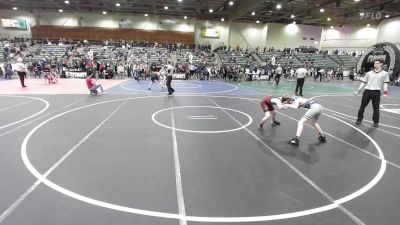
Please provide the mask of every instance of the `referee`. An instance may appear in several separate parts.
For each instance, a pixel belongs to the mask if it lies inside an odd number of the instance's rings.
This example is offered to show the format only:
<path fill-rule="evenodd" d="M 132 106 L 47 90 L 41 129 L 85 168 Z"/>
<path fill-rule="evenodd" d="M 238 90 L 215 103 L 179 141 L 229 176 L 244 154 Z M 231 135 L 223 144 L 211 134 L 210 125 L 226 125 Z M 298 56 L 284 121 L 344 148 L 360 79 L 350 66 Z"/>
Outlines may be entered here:
<path fill-rule="evenodd" d="M 382 66 L 385 60 L 382 59 L 375 59 L 374 62 L 374 69 L 365 74 L 358 89 L 354 94 L 357 95 L 364 87 L 365 89 L 362 98 L 360 107 L 358 113 L 358 118 L 355 123 L 358 125 L 362 123 L 365 108 L 369 103 L 370 100 L 372 100 L 373 114 L 372 118 L 374 123 L 372 127 L 378 127 L 379 121 L 379 108 L 381 91 L 382 85 L 383 87 L 384 98 L 388 96 L 388 84 L 390 81 L 388 72 L 382 70 Z"/>
<path fill-rule="evenodd" d="M 304 65 L 303 67 L 300 68 L 296 70 L 295 75 L 297 80 L 296 84 L 296 88 L 295 93 L 296 95 L 303 96 L 302 91 L 305 79 L 305 77 L 307 73 L 307 70 Z"/>
<path fill-rule="evenodd" d="M 167 66 L 168 71 L 167 75 L 167 79 L 166 84 L 168 90 L 168 94 L 166 95 L 171 95 L 176 91 L 171 87 L 171 83 L 173 78 L 173 71 L 174 69 L 170 63 L 168 63 Z"/>

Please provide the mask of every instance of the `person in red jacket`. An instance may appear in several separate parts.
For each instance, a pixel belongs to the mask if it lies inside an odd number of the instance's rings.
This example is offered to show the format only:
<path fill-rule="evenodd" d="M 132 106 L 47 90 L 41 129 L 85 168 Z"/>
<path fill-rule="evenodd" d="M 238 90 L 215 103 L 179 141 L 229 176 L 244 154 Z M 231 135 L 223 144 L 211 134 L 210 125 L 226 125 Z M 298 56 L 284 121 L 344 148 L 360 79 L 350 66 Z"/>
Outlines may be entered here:
<path fill-rule="evenodd" d="M 93 80 L 91 76 L 89 75 L 91 74 L 87 74 L 86 81 L 87 86 L 90 91 L 90 94 L 98 94 L 98 93 L 97 89 L 100 88 L 101 92 L 102 93 L 104 94 L 105 93 L 101 84 L 96 84 L 95 80 Z"/>

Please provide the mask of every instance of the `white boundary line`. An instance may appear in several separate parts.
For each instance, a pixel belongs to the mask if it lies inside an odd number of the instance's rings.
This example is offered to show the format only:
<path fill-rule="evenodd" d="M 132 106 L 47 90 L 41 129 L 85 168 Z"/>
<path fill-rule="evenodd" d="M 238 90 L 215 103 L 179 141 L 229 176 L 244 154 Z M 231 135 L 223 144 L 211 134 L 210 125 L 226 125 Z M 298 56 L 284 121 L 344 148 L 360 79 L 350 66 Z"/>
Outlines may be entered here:
<path fill-rule="evenodd" d="M 344 140 L 329 133 L 325 131 L 324 132 L 325 134 L 341 142 L 357 149 L 379 160 L 382 160 L 379 156 L 363 149 Z M 290 119 L 297 122 L 298 120 L 292 117 L 278 111 L 277 112 L 277 113 Z M 400 165 L 397 164 L 392 162 L 385 159 L 387 163 L 399 169 L 400 169 Z M 349 120 L 349 119 L 343 116 L 341 116 L 329 114 L 329 115 L 340 118 L 344 119 Z M 311 125 L 307 124 L 304 124 L 308 127 L 314 129 Z M 326 115 L 328 113 L 323 113 L 323 115 Z M 260 103 L 252 102 L 258 104 Z"/>
<path fill-rule="evenodd" d="M 329 109 L 325 107 L 323 108 L 325 109 L 332 112 L 345 116 L 355 119 L 357 119 L 357 117 L 355 117 L 342 113 Z M 327 97 L 325 96 L 332 97 L 340 97 L 344 95 L 336 95 L 338 96 L 332 95 L 318 95 L 320 96 L 315 96 L 311 98 L 313 99 L 323 97 Z M 388 127 L 395 129 L 399 129 L 400 131 L 400 127 L 392 126 L 386 124 L 380 123 L 379 123 L 380 125 Z M 372 123 L 374 122 L 364 119 L 362 120 L 368 122 L 370 123 Z M 348 94 L 347 96 L 349 96 Z"/>
<path fill-rule="evenodd" d="M 75 101 L 68 105 L 61 108 L 48 113 L 41 116 L 32 120 L 7 131 L 8 132 L 1 133 L 0 136 L 1 137 L 8 134 L 13 132 L 17 130 L 34 122 L 45 117 L 50 115 L 63 109 L 65 109 L 85 99 L 86 98 L 83 98 L 76 101 Z"/>
<path fill-rule="evenodd" d="M 170 106 L 171 120 L 172 130 L 171 128 L 173 147 L 174 158 L 175 176 L 176 180 L 177 196 L 178 207 L 179 215 L 184 216 L 186 216 L 186 211 L 185 207 L 183 191 L 181 174 L 180 165 L 179 154 L 177 140 L 175 128 L 175 123 L 172 104 L 170 99 Z M 180 225 L 187 225 L 187 221 L 183 219 L 180 219 Z"/>
<path fill-rule="evenodd" d="M 13 105 L 8 107 L 2 108 L 1 107 L 0 112 L 5 111 L 9 109 L 17 107 L 28 103 L 33 102 L 33 100 L 29 101 L 28 101 Z"/>
<path fill-rule="evenodd" d="M 353 193 L 335 201 L 334 203 L 306 210 L 288 213 L 264 216 L 244 217 L 210 217 L 188 216 L 184 216 L 176 214 L 145 210 L 127 207 L 96 200 L 73 192 L 58 185 L 49 180 L 37 171 L 31 163 L 27 155 L 27 145 L 31 136 L 43 125 L 59 117 L 71 112 L 97 105 L 112 102 L 137 99 L 154 98 L 161 97 L 163 96 L 145 96 L 143 97 L 137 97 L 118 99 L 95 103 L 69 110 L 54 116 L 48 119 L 32 129 L 24 139 L 21 148 L 21 156 L 25 165 L 30 172 L 44 184 L 56 191 L 83 202 L 101 207 L 123 212 L 132 213 L 150 216 L 183 220 L 205 222 L 252 222 L 261 221 L 278 220 L 299 217 L 323 212 L 339 207 L 337 206 L 358 197 L 372 188 L 382 177 L 386 169 L 386 161 L 382 151 L 378 144 L 369 136 L 361 130 L 341 120 L 336 119 L 348 125 L 368 138 L 376 148 L 382 163 L 378 174 L 366 185 L 359 190 Z M 259 101 L 259 99 L 244 98 L 229 96 L 209 96 L 205 95 L 201 97 L 229 98 L 231 99 L 254 100 Z M 199 95 L 190 95 L 181 97 L 190 97 L 197 96 Z"/>
<path fill-rule="evenodd" d="M 240 130 L 250 125 L 253 121 L 251 116 L 243 112 L 233 109 L 227 108 L 223 108 L 226 110 L 233 111 L 241 114 L 245 116 L 249 119 L 248 123 L 240 127 L 234 129 L 222 130 L 215 130 L 217 131 L 209 130 L 190 130 L 177 128 L 173 128 L 170 126 L 165 125 L 161 123 L 156 120 L 156 115 L 164 111 L 170 110 L 170 108 L 166 108 L 153 113 L 152 117 L 153 122 L 160 126 L 170 129 L 173 129 L 177 131 L 193 133 L 210 134 L 222 133 L 226 133 Z M 211 108 L 216 109 L 219 107 L 209 106 L 181 106 L 177 107 L 173 107 L 172 109 L 189 108 Z"/>
<path fill-rule="evenodd" d="M 365 223 L 363 222 L 353 214 L 345 208 L 339 204 L 337 204 L 333 197 L 332 197 L 325 191 L 298 169 L 292 164 L 283 157 L 251 131 L 249 129 L 245 128 L 246 131 L 254 138 L 271 152 L 279 159 L 297 174 L 302 178 L 316 190 L 333 204 L 337 205 L 338 208 L 344 213 L 352 219 L 356 224 L 361 225 L 365 225 Z M 213 100 L 210 97 L 209 100 L 215 104 L 217 106 L 223 111 L 237 123 L 241 125 L 240 121 L 236 120 L 232 115 L 227 112 L 221 107 Z"/>
<path fill-rule="evenodd" d="M 8 124 L 1 126 L 0 125 L 0 130 L 5 128 L 22 122 L 30 119 L 42 113 L 47 110 L 49 106 L 49 102 L 41 98 L 26 96 L 7 95 L 6 95 L 0 95 L 0 97 L 9 97 L 24 98 L 28 98 L 36 100 L 41 101 L 46 104 L 45 105 L 45 106 L 42 110 L 35 114 L 25 118 Z"/>
<path fill-rule="evenodd" d="M 232 89 L 224 90 L 225 91 L 210 92 L 192 93 L 175 93 L 174 95 L 184 96 L 189 95 L 198 95 L 213 94 L 217 94 L 231 92 L 237 90 L 238 88 L 237 86 L 227 83 L 218 82 L 202 81 L 200 82 L 208 82 L 206 83 L 216 84 L 225 85 L 233 87 Z M 131 88 L 125 87 L 125 85 L 130 83 L 131 82 L 127 82 L 120 85 L 121 88 L 127 90 L 139 92 L 144 92 L 159 93 L 163 93 L 165 92 L 160 92 L 144 90 L 140 90 Z M 171 83 L 172 87 L 174 87 L 174 83 Z"/>
<path fill-rule="evenodd" d="M 349 109 L 353 109 L 358 111 L 358 108 L 356 107 L 344 105 L 345 104 L 335 103 L 330 102 L 327 100 L 322 100 L 323 102 L 327 102 L 332 104 L 341 106 Z M 399 120 L 400 122 L 400 119 L 398 118 L 387 115 L 380 113 L 380 116 L 390 118 L 395 120 Z M 364 111 L 372 114 L 373 112 L 369 110 L 365 109 L 367 110 Z M 342 99 L 346 99 L 348 98 L 344 98 Z M 384 109 L 383 106 L 382 108 Z"/>
<path fill-rule="evenodd" d="M 17 199 L 11 206 L 0 215 L 0 224 L 5 220 L 7 216 L 11 214 L 32 192 L 37 188 L 39 184 L 43 182 L 42 178 L 43 179 L 47 179 L 48 176 L 70 155 L 82 144 L 92 135 L 121 108 L 127 102 L 124 102 L 118 107 L 92 130 L 82 139 L 74 146 L 49 169 L 42 175 L 40 175 L 41 177 Z"/>

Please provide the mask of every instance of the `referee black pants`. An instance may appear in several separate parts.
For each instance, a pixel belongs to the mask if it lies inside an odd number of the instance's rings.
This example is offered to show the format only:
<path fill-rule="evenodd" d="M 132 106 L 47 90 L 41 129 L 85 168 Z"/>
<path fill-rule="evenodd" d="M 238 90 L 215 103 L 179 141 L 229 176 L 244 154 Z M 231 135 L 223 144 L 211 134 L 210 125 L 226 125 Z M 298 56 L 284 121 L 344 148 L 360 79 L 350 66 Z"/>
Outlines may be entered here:
<path fill-rule="evenodd" d="M 276 73 L 275 78 L 276 85 L 279 85 L 281 74 L 277 74 Z"/>
<path fill-rule="evenodd" d="M 17 72 L 20 80 L 20 82 L 22 86 L 22 87 L 26 87 L 24 81 L 24 80 L 26 76 L 26 72 Z"/>
<path fill-rule="evenodd" d="M 297 78 L 296 88 L 295 92 L 296 96 L 297 94 L 301 96 L 302 96 L 302 91 L 305 79 L 306 78 Z M 298 92 L 299 90 L 299 94 Z"/>
<path fill-rule="evenodd" d="M 171 94 L 175 91 L 171 86 L 172 78 L 174 77 L 170 76 L 167 76 L 166 87 L 167 85 L 168 93 Z"/>
<path fill-rule="evenodd" d="M 374 123 L 379 123 L 379 111 L 380 97 L 381 93 L 380 90 L 365 90 L 363 94 L 360 108 L 358 112 L 358 119 L 359 121 L 363 120 L 364 111 L 370 100 L 372 100 L 373 112 L 373 116 L 372 118 Z"/>

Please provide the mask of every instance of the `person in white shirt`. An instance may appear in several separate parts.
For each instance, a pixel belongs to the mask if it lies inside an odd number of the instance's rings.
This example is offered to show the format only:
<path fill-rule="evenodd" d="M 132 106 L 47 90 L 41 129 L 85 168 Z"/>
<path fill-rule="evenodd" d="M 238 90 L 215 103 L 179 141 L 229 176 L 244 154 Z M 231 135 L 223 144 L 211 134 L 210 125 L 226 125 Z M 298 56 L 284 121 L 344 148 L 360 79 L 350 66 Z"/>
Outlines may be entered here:
<path fill-rule="evenodd" d="M 388 72 L 382 70 L 382 66 L 385 60 L 381 59 L 378 59 L 374 61 L 374 69 L 365 74 L 364 78 L 361 79 L 361 83 L 358 89 L 354 94 L 357 95 L 364 87 L 365 89 L 362 98 L 360 107 L 358 113 L 358 117 L 355 123 L 358 125 L 360 125 L 362 121 L 365 108 L 369 103 L 370 100 L 372 100 L 373 114 L 372 118 L 374 123 L 373 127 L 379 127 L 379 110 L 381 89 L 383 85 L 383 89 L 384 97 L 388 97 L 388 84 L 390 81 Z"/>
<path fill-rule="evenodd" d="M 296 70 L 295 75 L 297 80 L 296 84 L 296 88 L 295 93 L 296 95 L 303 96 L 302 92 L 305 79 L 305 78 L 307 74 L 307 70 L 305 67 L 305 66 Z"/>
<path fill-rule="evenodd" d="M 280 81 L 280 78 L 283 72 L 283 70 L 280 65 L 279 63 L 278 66 L 276 70 L 275 80 L 276 84 L 276 86 L 278 86 Z"/>
<path fill-rule="evenodd" d="M 15 66 L 15 70 L 16 70 L 20 79 L 21 84 L 23 88 L 27 87 L 24 82 L 24 81 L 26 77 L 27 68 L 26 67 L 24 63 L 23 64 L 23 59 L 22 57 L 18 57 L 17 62 Z"/>

